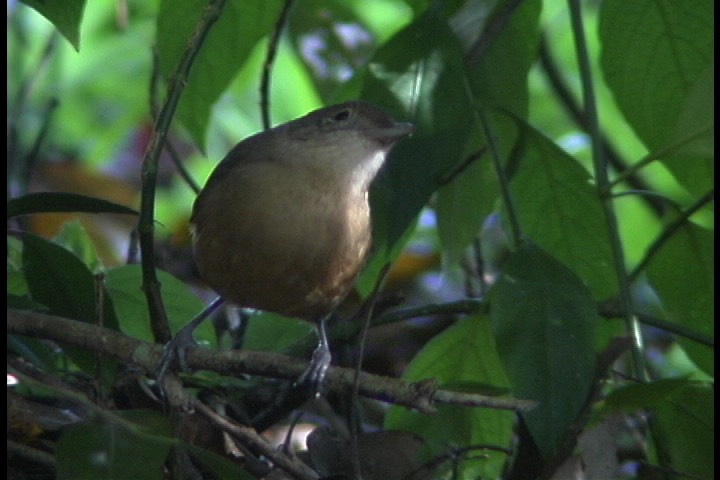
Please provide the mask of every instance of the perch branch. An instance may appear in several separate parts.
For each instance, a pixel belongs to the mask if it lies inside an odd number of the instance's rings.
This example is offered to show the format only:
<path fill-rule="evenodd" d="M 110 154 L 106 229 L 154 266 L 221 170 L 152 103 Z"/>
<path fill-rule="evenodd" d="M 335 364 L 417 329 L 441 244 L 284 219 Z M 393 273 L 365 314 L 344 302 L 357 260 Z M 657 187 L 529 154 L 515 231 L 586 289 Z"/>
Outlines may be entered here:
<path fill-rule="evenodd" d="M 151 344 L 108 329 L 56 316 L 35 312 L 7 309 L 7 331 L 11 333 L 55 340 L 59 342 L 110 355 L 125 363 L 138 366 L 149 372 L 155 371 L 163 354 L 163 346 Z M 535 405 L 532 401 L 482 395 L 438 389 L 433 380 L 412 383 L 397 379 L 362 372 L 359 377 L 359 393 L 366 397 L 415 409 L 427 413 L 433 412 L 437 403 L 473 406 L 510 410 L 525 410 Z M 225 375 L 237 376 L 247 374 L 295 381 L 307 367 L 296 358 L 269 352 L 245 351 L 219 351 L 197 348 L 187 352 L 187 366 L 192 370 L 209 370 Z M 355 373 L 352 368 L 329 367 L 325 387 L 330 390 L 349 395 L 352 391 Z"/>

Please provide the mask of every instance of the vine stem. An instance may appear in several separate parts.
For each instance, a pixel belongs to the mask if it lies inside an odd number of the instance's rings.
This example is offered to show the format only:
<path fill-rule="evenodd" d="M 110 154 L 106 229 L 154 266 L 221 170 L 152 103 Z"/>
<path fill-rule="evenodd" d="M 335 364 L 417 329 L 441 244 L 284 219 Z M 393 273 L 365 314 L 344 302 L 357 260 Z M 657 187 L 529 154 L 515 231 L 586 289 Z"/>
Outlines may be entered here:
<path fill-rule="evenodd" d="M 612 198 L 609 194 L 608 164 L 601 147 L 601 137 L 590 62 L 584 30 L 581 11 L 580 0 L 568 0 L 570 17 L 580 74 L 585 110 L 592 147 L 592 156 L 597 190 L 603 204 L 606 219 L 608 226 L 613 256 L 618 283 L 620 299 L 627 330 L 632 339 L 633 343 L 631 350 L 635 375 L 642 381 L 647 381 L 643 358 L 643 341 L 637 317 L 633 314 L 634 310 L 629 280 L 625 265 L 624 252 L 620 236 L 618 224 Z"/>
<path fill-rule="evenodd" d="M 513 249 L 518 248 L 522 239 L 522 233 L 510 191 L 508 178 L 503 165 L 501 155 L 497 145 L 491 123 L 483 106 L 474 104 L 472 92 L 471 88 L 466 79 L 464 86 L 468 96 L 468 100 L 474 105 L 473 112 L 476 120 L 480 126 L 486 139 L 489 152 L 492 159 L 501 189 L 501 196 L 507 212 L 508 219 L 510 226 L 510 242 Z"/>
<path fill-rule="evenodd" d="M 167 136 L 171 122 L 188 78 L 190 69 L 199 50 L 211 27 L 220 16 L 226 0 L 210 0 L 204 10 L 201 18 L 175 70 L 170 78 L 165 101 L 161 107 L 154 124 L 153 133 L 143 157 L 141 175 L 142 182 L 141 203 L 138 231 L 141 250 L 141 260 L 144 291 L 147 299 L 152 329 L 156 341 L 164 343 L 170 340 L 171 333 L 160 293 L 160 286 L 155 269 L 154 232 L 154 207 L 158 168 L 158 160 Z"/>
<path fill-rule="evenodd" d="M 282 10 L 276 24 L 269 42 L 266 58 L 264 63 L 260 85 L 260 100 L 262 120 L 264 130 L 270 129 L 272 125 L 270 115 L 270 86 L 272 69 L 282 31 L 293 3 L 293 0 L 285 0 Z"/>

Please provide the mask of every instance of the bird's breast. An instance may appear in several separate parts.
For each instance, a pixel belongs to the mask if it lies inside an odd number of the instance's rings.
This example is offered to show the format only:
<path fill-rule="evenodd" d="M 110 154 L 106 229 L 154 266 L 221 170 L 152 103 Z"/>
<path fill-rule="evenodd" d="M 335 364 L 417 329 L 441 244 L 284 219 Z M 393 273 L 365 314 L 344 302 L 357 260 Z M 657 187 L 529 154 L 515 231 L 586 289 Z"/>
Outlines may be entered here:
<path fill-rule="evenodd" d="M 333 179 L 289 170 L 283 166 L 266 162 L 236 169 L 199 196 L 193 211 L 195 259 L 201 275 L 209 285 L 228 300 L 239 305 L 314 320 L 332 311 L 348 293 L 364 263 L 371 243 L 370 220 L 366 189 L 344 185 Z"/>

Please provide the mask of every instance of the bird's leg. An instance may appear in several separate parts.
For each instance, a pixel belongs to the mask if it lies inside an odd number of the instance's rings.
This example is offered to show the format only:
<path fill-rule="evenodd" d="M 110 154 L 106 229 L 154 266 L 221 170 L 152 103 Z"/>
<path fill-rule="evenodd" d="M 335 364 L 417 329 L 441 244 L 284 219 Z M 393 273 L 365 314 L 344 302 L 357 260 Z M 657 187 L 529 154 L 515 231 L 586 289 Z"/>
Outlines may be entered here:
<path fill-rule="evenodd" d="M 313 353 L 311 361 L 308 367 L 298 379 L 295 383 L 295 387 L 305 384 L 313 386 L 316 392 L 316 396 L 319 395 L 326 373 L 331 363 L 332 358 L 327 337 L 326 328 L 326 323 L 332 315 L 331 313 L 320 320 L 317 330 L 319 338 L 319 343 Z"/>
<path fill-rule="evenodd" d="M 156 371 L 156 378 L 161 398 L 165 396 L 163 385 L 163 380 L 169 368 L 177 362 L 181 370 L 186 370 L 186 352 L 188 348 L 196 346 L 196 342 L 193 336 L 194 330 L 209 316 L 220 306 L 225 302 L 221 297 L 217 297 L 204 309 L 179 331 L 165 346 L 163 356 Z"/>

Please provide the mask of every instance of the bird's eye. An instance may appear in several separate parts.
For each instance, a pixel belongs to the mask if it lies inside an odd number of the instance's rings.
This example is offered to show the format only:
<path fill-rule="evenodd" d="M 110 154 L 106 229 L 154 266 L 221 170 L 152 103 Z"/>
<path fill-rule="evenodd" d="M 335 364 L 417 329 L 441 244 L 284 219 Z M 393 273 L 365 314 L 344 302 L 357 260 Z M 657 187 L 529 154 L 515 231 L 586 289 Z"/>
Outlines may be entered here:
<path fill-rule="evenodd" d="M 350 109 L 344 109 L 336 114 L 333 118 L 335 122 L 341 122 L 346 120 L 350 117 L 350 113 L 351 113 Z"/>
<path fill-rule="evenodd" d="M 326 117 L 322 120 L 322 124 L 326 126 L 330 126 L 344 123 L 351 117 L 352 111 L 349 107 L 345 109 L 341 110 L 331 116 Z"/>

